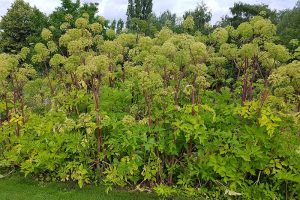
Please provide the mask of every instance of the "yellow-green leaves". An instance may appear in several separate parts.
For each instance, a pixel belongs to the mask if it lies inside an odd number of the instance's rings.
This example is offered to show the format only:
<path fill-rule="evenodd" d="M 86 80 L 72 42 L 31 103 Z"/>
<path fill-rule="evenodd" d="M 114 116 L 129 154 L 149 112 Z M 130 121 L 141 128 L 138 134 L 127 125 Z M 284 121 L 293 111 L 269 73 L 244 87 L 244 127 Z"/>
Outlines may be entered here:
<path fill-rule="evenodd" d="M 69 57 L 68 57 L 65 62 L 65 69 L 67 72 L 71 72 L 76 71 L 76 69 L 79 65 L 80 67 L 81 61 L 81 60 L 80 56 L 73 55 Z"/>
<path fill-rule="evenodd" d="M 259 123 L 261 127 L 266 127 L 267 132 L 269 136 L 273 136 L 273 134 L 276 129 L 279 125 L 279 124 L 282 120 L 274 114 L 272 112 L 268 107 L 267 109 L 263 109 L 261 112 L 261 116 L 258 120 Z"/>
<path fill-rule="evenodd" d="M 282 45 L 277 45 L 273 43 L 269 42 L 270 43 L 265 43 L 265 48 L 268 52 L 272 58 L 281 62 L 285 62 L 290 59 L 290 55 L 287 48 Z"/>
<path fill-rule="evenodd" d="M 137 77 L 140 81 L 141 85 L 140 83 L 141 91 L 145 90 L 154 91 L 155 91 L 155 89 L 162 87 L 163 83 L 163 81 L 160 75 L 160 74 L 153 72 L 148 73 L 144 71 L 142 71 L 138 73 Z"/>
<path fill-rule="evenodd" d="M 197 86 L 202 89 L 206 89 L 210 87 L 210 84 L 208 80 L 207 79 L 207 68 L 203 63 L 202 65 L 198 64 L 199 65 L 191 65 L 190 68 L 192 67 L 195 75 L 196 75 L 196 79 L 195 82 L 196 86 Z"/>
<path fill-rule="evenodd" d="M 52 32 L 48 29 L 44 28 L 42 31 L 41 35 L 44 40 L 47 41 L 51 39 L 52 37 Z"/>
<path fill-rule="evenodd" d="M 239 51 L 240 56 L 243 58 L 252 58 L 253 56 L 258 54 L 258 46 L 254 44 L 250 43 L 246 44 L 244 44 Z"/>
<path fill-rule="evenodd" d="M 260 35 L 262 38 L 267 39 L 272 39 L 272 38 L 276 33 L 276 27 L 270 20 L 261 18 L 262 17 L 254 17 L 250 22 L 253 26 L 254 33 Z"/>
<path fill-rule="evenodd" d="M 88 20 L 90 16 L 88 16 L 90 15 L 86 12 L 82 14 L 82 17 Z"/>
<path fill-rule="evenodd" d="M 261 105 L 260 104 L 258 101 L 253 101 L 251 102 L 246 102 L 244 106 L 242 107 L 238 107 L 236 108 L 236 112 L 242 116 L 243 118 L 253 120 L 257 118 L 259 111 Z"/>
<path fill-rule="evenodd" d="M 105 41 L 100 47 L 101 52 L 102 52 L 108 56 L 109 57 L 113 59 L 116 58 L 114 57 L 123 53 L 123 47 L 116 41 Z"/>
<path fill-rule="evenodd" d="M 87 19 L 82 17 L 83 18 L 78 18 L 75 22 L 76 27 L 80 29 L 83 29 L 87 27 L 88 25 L 88 20 Z"/>
<path fill-rule="evenodd" d="M 67 47 L 69 54 L 79 54 L 79 53 L 84 51 L 85 48 L 90 47 L 93 43 L 93 42 L 90 38 L 84 37 L 82 37 L 77 40 L 75 40 L 68 42 Z"/>
<path fill-rule="evenodd" d="M 74 17 L 70 14 L 66 14 L 64 18 L 66 20 L 64 21 L 70 22 L 73 18 Z"/>
<path fill-rule="evenodd" d="M 157 67 L 157 71 L 161 71 L 162 73 L 161 69 L 162 71 L 163 67 L 167 67 L 168 63 L 169 64 L 168 60 L 165 56 L 161 55 L 157 55 L 153 57 L 148 57 L 147 61 L 146 62 L 148 61 L 149 62 L 144 64 L 148 64 L 150 65 L 149 67 L 153 66 L 152 65 L 156 67 Z"/>
<path fill-rule="evenodd" d="M 40 62 L 44 61 L 49 58 L 50 52 L 47 47 L 43 44 L 41 43 L 37 43 L 34 48 L 35 54 L 32 58 L 32 61 L 35 62 Z"/>
<path fill-rule="evenodd" d="M 34 69 L 31 65 L 24 63 L 26 64 L 20 65 L 20 64 L 17 56 L 13 55 L 4 54 L 0 54 L 0 81 L 2 81 L 6 82 L 7 77 L 9 76 L 11 77 L 10 81 L 17 81 L 22 85 L 19 85 L 19 87 L 23 86 L 28 79 L 28 78 L 32 78 L 36 75 L 36 71 Z"/>
<path fill-rule="evenodd" d="M 226 64 L 227 60 L 225 57 L 220 56 L 216 57 L 218 56 L 214 56 L 210 58 L 209 61 L 212 65 L 217 66 L 224 66 Z"/>
<path fill-rule="evenodd" d="M 284 88 L 288 89 L 287 86 L 290 86 L 294 88 L 294 90 L 288 90 L 291 91 L 295 91 L 299 93 L 300 91 L 300 62 L 298 61 L 294 61 L 294 62 L 287 65 L 282 66 L 275 70 L 274 71 L 270 76 L 269 79 L 270 83 L 277 88 Z"/>
<path fill-rule="evenodd" d="M 244 118 L 250 120 L 257 120 L 257 121 L 261 127 L 265 127 L 269 136 L 271 137 L 281 121 L 282 121 L 276 114 L 271 111 L 270 107 L 267 106 L 263 107 L 262 106 L 259 101 L 253 101 L 251 102 L 246 102 L 244 106 L 236 108 L 236 112 L 237 112 Z"/>
<path fill-rule="evenodd" d="M 236 59 L 236 57 L 238 53 L 238 49 L 236 45 L 234 44 L 230 44 L 224 43 L 226 44 L 222 44 L 220 48 L 220 51 L 219 52 L 224 56 L 229 59 Z"/>
<path fill-rule="evenodd" d="M 116 36 L 115 30 L 111 29 L 108 29 L 106 32 L 106 36 L 111 40 L 113 40 Z"/>
<path fill-rule="evenodd" d="M 24 125 L 23 124 L 23 117 L 20 115 L 16 113 L 13 113 L 10 119 L 9 123 L 18 124 L 20 126 Z"/>
<path fill-rule="evenodd" d="M 109 64 L 109 60 L 107 56 L 103 55 L 98 55 L 100 56 L 95 56 L 88 59 L 87 58 L 86 64 L 87 62 L 87 67 L 93 70 L 95 70 L 94 73 L 98 73 L 105 74 L 108 70 Z"/>
<path fill-rule="evenodd" d="M 70 54 L 74 54 L 84 50 L 83 49 L 92 45 L 93 43 L 93 38 L 90 32 L 86 29 L 69 29 L 65 34 L 60 37 L 59 42 L 60 46 L 62 46 L 67 47 Z"/>
<path fill-rule="evenodd" d="M 50 65 L 56 67 L 57 67 L 62 64 L 64 64 L 66 59 L 62 55 L 58 54 L 56 54 L 51 58 L 50 63 Z"/>
<path fill-rule="evenodd" d="M 176 52 L 176 48 L 174 44 L 170 42 L 166 42 L 161 46 L 160 51 L 160 53 L 165 56 L 169 58 L 173 58 Z"/>
<path fill-rule="evenodd" d="M 213 32 L 211 36 L 213 41 L 219 43 L 219 44 L 223 44 L 226 43 L 229 37 L 228 31 L 224 28 L 216 28 Z"/>
<path fill-rule="evenodd" d="M 150 50 L 153 46 L 154 42 L 153 41 L 150 37 L 141 37 L 139 40 L 138 44 L 136 45 L 142 50 L 150 51 Z"/>
<path fill-rule="evenodd" d="M 97 19 L 98 22 L 102 25 L 104 25 L 106 20 L 103 16 L 99 16 Z"/>
<path fill-rule="evenodd" d="M 62 46 L 66 47 L 68 44 L 72 39 L 70 35 L 66 34 L 62 35 L 59 39 L 59 45 Z"/>
<path fill-rule="evenodd" d="M 48 41 L 47 44 L 47 46 L 50 52 L 53 53 L 57 51 L 58 49 L 56 43 L 53 41 Z"/>
<path fill-rule="evenodd" d="M 25 60 L 30 52 L 30 49 L 26 47 L 23 47 L 18 55 L 19 55 L 22 60 Z"/>
<path fill-rule="evenodd" d="M 238 27 L 237 30 L 238 32 L 241 36 L 244 41 L 251 39 L 253 35 L 253 29 L 252 25 L 248 22 L 243 22 L 245 23 L 241 23 Z"/>
<path fill-rule="evenodd" d="M 84 45 L 82 41 L 80 40 L 75 40 L 77 41 L 73 41 L 69 42 L 67 47 L 68 49 L 68 51 L 70 55 L 77 54 L 81 53 L 85 46 Z"/>
<path fill-rule="evenodd" d="M 188 16 L 187 17 L 183 22 L 183 24 L 182 24 L 184 29 L 187 31 L 192 31 L 194 29 L 195 23 L 193 17 L 190 15 Z"/>
<path fill-rule="evenodd" d="M 72 169 L 71 179 L 72 178 L 74 180 L 78 181 L 78 184 L 81 189 L 85 183 L 88 184 L 90 183 L 90 179 L 88 177 L 88 171 L 84 168 L 82 164 L 80 164 L 78 168 L 78 166 L 74 167 L 74 169 Z"/>
<path fill-rule="evenodd" d="M 206 45 L 200 42 L 195 42 L 190 45 L 190 50 L 192 58 L 196 63 L 201 63 L 205 62 L 208 56 L 208 54 L 206 50 Z"/>
<path fill-rule="evenodd" d="M 134 46 L 136 42 L 136 35 L 135 35 L 131 33 L 126 33 L 128 34 L 123 33 L 119 35 L 118 36 L 115 40 L 119 43 L 124 47 L 134 47 Z"/>
<path fill-rule="evenodd" d="M 90 27 L 91 31 L 95 34 L 101 33 L 103 29 L 102 25 L 98 23 L 94 23 L 90 25 Z"/>
<path fill-rule="evenodd" d="M 17 80 L 23 84 L 25 84 L 29 79 L 30 78 L 34 78 L 36 75 L 36 71 L 31 65 L 27 64 L 24 65 L 24 66 L 17 69 L 14 73 L 15 76 Z"/>
<path fill-rule="evenodd" d="M 71 23 L 65 22 L 60 25 L 60 29 L 64 31 L 68 29 L 68 27 L 69 29 L 71 25 L 69 24 Z"/>
<path fill-rule="evenodd" d="M 179 191 L 173 187 L 162 184 L 155 186 L 154 188 L 155 192 L 160 196 L 165 197 L 175 196 L 174 195 Z"/>
<path fill-rule="evenodd" d="M 185 66 L 190 63 L 191 59 L 191 56 L 189 51 L 187 50 L 179 50 L 181 51 L 176 52 L 174 60 L 177 65 L 181 67 Z"/>
<path fill-rule="evenodd" d="M 0 54 L 0 80 L 6 79 L 6 78 L 13 69 L 17 67 L 19 63 L 16 57 L 12 55 L 6 54 Z"/>
<path fill-rule="evenodd" d="M 172 30 L 168 29 L 170 28 L 165 27 L 164 26 L 160 32 L 156 34 L 156 39 L 159 44 L 162 44 L 168 40 L 173 34 Z"/>
<path fill-rule="evenodd" d="M 136 122 L 135 118 L 130 115 L 125 115 L 127 116 L 124 116 L 122 120 L 122 124 L 125 126 L 131 126 L 135 124 Z"/>
<path fill-rule="evenodd" d="M 298 47 L 299 45 L 299 40 L 297 39 L 291 39 L 289 42 L 289 44 L 293 47 Z"/>

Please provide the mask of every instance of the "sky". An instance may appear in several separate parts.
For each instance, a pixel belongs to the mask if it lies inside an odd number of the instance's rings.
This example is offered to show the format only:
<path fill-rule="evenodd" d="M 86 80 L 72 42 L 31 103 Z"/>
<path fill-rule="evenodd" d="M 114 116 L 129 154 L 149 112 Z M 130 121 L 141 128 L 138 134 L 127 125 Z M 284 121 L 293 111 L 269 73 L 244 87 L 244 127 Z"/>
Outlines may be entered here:
<path fill-rule="evenodd" d="M 234 2 L 238 2 L 239 1 L 247 3 L 252 3 L 259 4 L 261 3 L 269 5 L 270 8 L 278 10 L 293 8 L 297 1 L 298 0 L 202 0 L 207 6 L 212 13 L 212 19 L 211 23 L 215 23 L 220 20 L 222 16 L 229 14 L 229 8 L 233 6 Z M 126 19 L 126 15 L 127 5 L 128 0 L 81 0 L 82 3 L 95 2 L 99 3 L 99 14 L 110 20 L 119 18 Z M 188 10 L 192 10 L 201 0 L 153 0 L 153 11 L 158 15 L 164 11 L 169 10 L 173 13 L 175 13 L 179 16 L 182 16 L 184 12 Z M 31 4 L 29 5 L 35 6 L 45 13 L 50 14 L 54 9 L 60 5 L 60 0 L 24 0 Z M 0 0 L 0 16 L 4 16 L 7 10 L 14 1 L 15 0 Z"/>

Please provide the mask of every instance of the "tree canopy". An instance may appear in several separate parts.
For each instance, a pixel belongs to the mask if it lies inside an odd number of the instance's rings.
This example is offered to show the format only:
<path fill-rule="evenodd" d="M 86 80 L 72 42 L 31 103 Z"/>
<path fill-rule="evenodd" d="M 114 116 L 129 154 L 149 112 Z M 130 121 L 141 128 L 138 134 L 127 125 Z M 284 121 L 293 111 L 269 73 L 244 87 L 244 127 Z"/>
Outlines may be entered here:
<path fill-rule="evenodd" d="M 40 40 L 39 35 L 42 29 L 45 25 L 47 26 L 47 17 L 36 8 L 31 6 L 27 3 L 22 0 L 16 0 L 7 11 L 6 15 L 3 16 L 0 22 L 0 31 L 1 29 L 0 36 L 1 40 L 0 41 L 0 48 L 4 52 L 10 53 L 14 52 L 15 53 L 21 50 L 22 46 L 28 46 L 32 43 L 34 43 Z"/>
<path fill-rule="evenodd" d="M 227 16 L 225 16 L 222 23 L 225 23 L 226 25 L 230 25 L 236 28 L 237 27 L 242 23 L 249 20 L 253 17 L 261 14 L 265 17 L 270 19 L 273 23 L 278 23 L 277 17 L 277 13 L 275 10 L 271 10 L 268 5 L 264 4 L 251 4 L 240 2 L 236 2 L 238 3 L 234 3 L 234 6 L 230 8 L 231 17 Z"/>
<path fill-rule="evenodd" d="M 286 10 L 281 13 L 280 16 L 280 21 L 278 25 L 278 32 L 283 44 L 287 45 L 291 47 L 293 45 L 289 45 L 289 42 L 293 39 L 298 39 L 296 40 L 300 41 L 300 32 L 299 34 L 300 26 L 300 1 L 298 1 L 294 8 L 290 10 Z"/>
<path fill-rule="evenodd" d="M 206 5 L 205 5 L 202 0 L 202 3 L 197 5 L 197 7 L 193 10 L 185 12 L 184 16 L 183 17 L 185 20 L 188 16 L 192 16 L 195 24 L 195 30 L 199 31 L 203 33 L 207 33 L 207 30 L 206 25 L 210 22 L 212 15 L 210 11 L 208 9 Z"/>

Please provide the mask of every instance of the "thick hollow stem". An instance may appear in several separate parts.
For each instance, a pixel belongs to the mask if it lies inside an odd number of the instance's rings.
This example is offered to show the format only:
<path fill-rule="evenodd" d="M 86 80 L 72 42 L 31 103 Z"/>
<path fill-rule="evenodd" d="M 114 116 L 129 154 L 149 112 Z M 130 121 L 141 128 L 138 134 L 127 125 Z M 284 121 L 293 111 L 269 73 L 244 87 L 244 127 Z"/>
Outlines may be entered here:
<path fill-rule="evenodd" d="M 249 59 L 245 58 L 245 70 L 244 77 L 243 86 L 242 101 L 242 106 L 244 106 L 247 98 L 247 94 L 248 82 L 248 76 L 247 72 L 248 66 L 248 60 Z"/>
<path fill-rule="evenodd" d="M 191 99 L 192 107 L 192 116 L 195 116 L 196 112 L 195 111 L 195 88 L 193 84 L 192 89 L 192 95 Z M 193 141 L 191 137 L 189 141 L 188 154 L 190 155 L 192 154 L 193 146 Z"/>
<path fill-rule="evenodd" d="M 94 95 L 95 106 L 96 118 L 96 123 L 97 127 L 96 130 L 97 148 L 97 160 L 96 158 L 97 169 L 100 170 L 100 159 L 99 157 L 101 153 L 102 143 L 103 143 L 102 134 L 101 124 L 100 107 L 99 91 L 99 87 L 95 86 L 93 91 Z"/>
<path fill-rule="evenodd" d="M 182 77 L 182 75 L 179 75 L 176 87 L 175 88 L 175 105 L 178 106 L 179 106 L 179 98 L 180 88 Z"/>
<path fill-rule="evenodd" d="M 4 99 L 5 97 L 5 103 L 6 115 L 6 119 L 9 120 L 9 114 L 8 101 L 8 100 L 6 93 Z"/>
<path fill-rule="evenodd" d="M 13 101 L 14 111 L 16 115 L 17 113 L 17 106 L 16 108 L 17 104 L 16 106 L 17 102 L 17 93 L 16 88 L 14 82 L 15 81 L 12 81 L 13 91 Z M 19 137 L 20 133 L 20 128 L 18 122 L 16 125 L 16 136 Z M 15 80 L 17 79 L 15 78 L 14 78 Z"/>
<path fill-rule="evenodd" d="M 45 70 L 48 81 L 49 86 L 52 96 L 54 93 L 54 91 L 50 77 L 48 67 L 46 62 L 44 62 Z"/>

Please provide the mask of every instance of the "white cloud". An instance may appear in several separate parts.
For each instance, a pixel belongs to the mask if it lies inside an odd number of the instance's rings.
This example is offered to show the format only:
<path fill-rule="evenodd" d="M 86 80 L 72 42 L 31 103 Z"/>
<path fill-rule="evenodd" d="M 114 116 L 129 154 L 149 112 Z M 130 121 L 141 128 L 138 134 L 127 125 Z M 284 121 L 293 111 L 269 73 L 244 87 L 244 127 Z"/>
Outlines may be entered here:
<path fill-rule="evenodd" d="M 120 18 L 125 19 L 126 17 L 127 4 L 127 0 L 100 0 L 99 5 L 99 14 L 104 16 L 107 18 L 112 19 L 116 19 Z"/>
<path fill-rule="evenodd" d="M 44 13 L 48 14 L 52 12 L 54 9 L 60 5 L 60 1 L 58 0 L 25 0 L 25 2 L 28 2 L 31 6 L 35 6 L 39 9 Z M 15 0 L 0 0 L 0 6 L 1 4 L 0 11 L 0 16 L 6 15 L 5 14 L 11 5 L 14 1 Z"/>
<path fill-rule="evenodd" d="M 60 2 L 56 0 L 51 0 L 53 1 L 49 0 L 48 1 L 42 0 L 24 0 L 27 2 L 32 6 L 36 6 L 38 8 L 43 12 L 48 14 L 52 12 L 56 7 L 60 6 Z"/>

